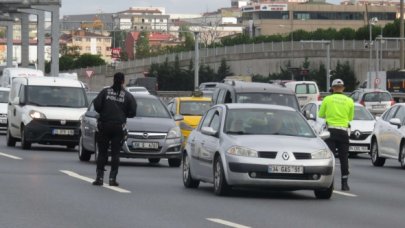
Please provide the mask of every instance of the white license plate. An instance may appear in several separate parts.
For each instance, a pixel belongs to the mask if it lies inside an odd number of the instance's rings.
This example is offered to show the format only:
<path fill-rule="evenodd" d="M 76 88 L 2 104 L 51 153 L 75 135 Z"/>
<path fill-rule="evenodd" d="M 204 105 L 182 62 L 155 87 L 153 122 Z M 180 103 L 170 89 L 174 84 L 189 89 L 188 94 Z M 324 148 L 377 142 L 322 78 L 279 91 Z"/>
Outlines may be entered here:
<path fill-rule="evenodd" d="M 369 151 L 368 147 L 366 146 L 349 146 L 349 151 L 361 152 L 366 151 L 366 152 Z"/>
<path fill-rule="evenodd" d="M 301 101 L 304 101 L 308 99 L 305 97 L 299 97 L 297 98 Z"/>
<path fill-rule="evenodd" d="M 303 166 L 299 166 L 283 165 L 269 165 L 268 169 L 268 173 L 278 173 L 295 174 L 302 174 L 304 173 Z"/>
<path fill-rule="evenodd" d="M 74 130 L 72 129 L 53 129 L 52 132 L 53 135 L 74 135 Z"/>
<path fill-rule="evenodd" d="M 384 109 L 387 107 L 384 105 L 372 105 L 372 109 Z"/>
<path fill-rule="evenodd" d="M 145 149 L 158 149 L 159 147 L 159 143 L 155 142 L 133 142 L 133 146 L 134 148 Z"/>
<path fill-rule="evenodd" d="M 7 119 L 0 119 L 0 123 L 2 124 L 6 124 L 7 123 Z"/>

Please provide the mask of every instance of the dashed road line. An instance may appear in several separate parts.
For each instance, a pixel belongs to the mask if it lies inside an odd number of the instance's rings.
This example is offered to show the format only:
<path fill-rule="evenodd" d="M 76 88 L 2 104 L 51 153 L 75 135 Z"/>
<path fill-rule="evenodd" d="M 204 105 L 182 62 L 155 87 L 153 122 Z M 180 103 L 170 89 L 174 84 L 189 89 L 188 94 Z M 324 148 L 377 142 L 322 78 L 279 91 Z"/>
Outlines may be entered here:
<path fill-rule="evenodd" d="M 74 178 L 78 179 L 91 183 L 95 180 L 94 179 L 83 176 L 71 171 L 67 170 L 61 170 L 59 171 L 65 174 Z M 121 188 L 113 186 L 109 186 L 105 184 L 102 187 L 115 191 L 121 193 L 131 193 L 131 191 Z"/>
<path fill-rule="evenodd" d="M 18 160 L 22 160 L 22 158 L 8 154 L 0 152 L 0 156 L 1 156 L 13 159 Z"/>
<path fill-rule="evenodd" d="M 216 218 L 205 218 L 208 220 L 212 222 L 216 223 L 230 227 L 235 228 L 251 228 L 251 227 L 239 224 L 224 220 Z"/>
<path fill-rule="evenodd" d="M 353 194 L 339 191 L 335 190 L 334 189 L 333 193 L 345 196 L 354 197 L 358 197 L 358 195 Z"/>

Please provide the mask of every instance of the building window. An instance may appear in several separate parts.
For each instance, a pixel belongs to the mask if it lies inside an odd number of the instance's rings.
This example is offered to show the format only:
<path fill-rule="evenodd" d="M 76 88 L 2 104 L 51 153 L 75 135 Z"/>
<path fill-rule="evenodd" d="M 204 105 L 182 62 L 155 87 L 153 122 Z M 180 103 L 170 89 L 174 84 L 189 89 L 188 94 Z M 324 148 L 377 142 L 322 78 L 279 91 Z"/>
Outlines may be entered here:
<path fill-rule="evenodd" d="M 108 52 L 112 50 L 111 49 L 110 47 L 106 47 L 106 51 Z"/>
<path fill-rule="evenodd" d="M 106 42 L 110 42 L 110 40 L 111 39 L 107 38 L 103 40 Z"/>
<path fill-rule="evenodd" d="M 101 42 L 101 38 L 97 38 L 97 42 Z"/>
<path fill-rule="evenodd" d="M 92 40 L 90 38 L 86 38 L 86 42 L 90 42 Z"/>
<path fill-rule="evenodd" d="M 76 36 L 75 41 L 81 42 L 82 40 L 82 38 L 78 37 L 77 38 Z"/>
<path fill-rule="evenodd" d="M 99 46 L 98 45 L 96 49 L 98 52 L 102 50 L 103 49 Z"/>

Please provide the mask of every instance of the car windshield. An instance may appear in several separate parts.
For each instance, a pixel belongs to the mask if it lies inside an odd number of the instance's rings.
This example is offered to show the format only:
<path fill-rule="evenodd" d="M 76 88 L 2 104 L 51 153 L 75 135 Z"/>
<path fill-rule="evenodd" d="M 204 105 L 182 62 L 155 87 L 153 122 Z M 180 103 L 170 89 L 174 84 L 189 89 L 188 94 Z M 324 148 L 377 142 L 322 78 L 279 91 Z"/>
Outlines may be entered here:
<path fill-rule="evenodd" d="M 391 95 L 389 93 L 385 92 L 372 92 L 370 93 L 366 93 L 364 96 L 364 100 L 365 102 L 386 101 L 390 101 L 391 99 Z"/>
<path fill-rule="evenodd" d="M 361 106 L 355 106 L 355 109 L 354 120 L 374 120 L 374 118 L 370 112 L 368 111 L 367 110 L 365 107 Z"/>
<path fill-rule="evenodd" d="M 134 99 L 136 99 L 137 107 L 136 116 L 139 117 L 143 117 L 162 118 L 170 118 L 170 114 L 160 100 L 155 98 L 140 98 L 138 97 Z"/>
<path fill-rule="evenodd" d="M 182 115 L 201 116 L 211 107 L 211 102 L 209 101 L 182 101 L 180 104 L 180 114 Z"/>
<path fill-rule="evenodd" d="M 291 94 L 271 93 L 241 93 L 237 95 L 237 103 L 250 103 L 269 104 L 273 104 L 292 107 L 293 108 L 297 110 L 299 110 L 299 106 L 296 99 L 295 95 Z"/>
<path fill-rule="evenodd" d="M 296 88 L 295 90 L 296 94 L 316 94 L 317 92 L 316 88 L 314 84 L 298 84 L 297 86 L 296 84 Z"/>
<path fill-rule="evenodd" d="M 226 118 L 224 131 L 228 134 L 249 135 L 280 135 L 304 137 L 316 137 L 311 128 L 303 117 L 298 112 L 294 111 L 267 109 L 232 109 L 228 111 Z"/>
<path fill-rule="evenodd" d="M 39 106 L 62 107 L 80 108 L 87 107 L 87 101 L 85 92 L 83 88 L 71 87 L 42 86 L 33 86 L 29 85 L 27 89 L 28 97 L 27 103 L 30 104 Z"/>
<path fill-rule="evenodd" d="M 89 104 L 90 103 L 95 99 L 98 94 L 98 92 L 88 92 L 86 93 Z"/>
<path fill-rule="evenodd" d="M 128 88 L 128 91 L 131 92 L 148 92 L 146 88 L 141 87 L 133 88 L 135 87 L 131 88 Z"/>
<path fill-rule="evenodd" d="M 8 103 L 9 95 L 9 91 L 0 91 L 0 103 Z"/>

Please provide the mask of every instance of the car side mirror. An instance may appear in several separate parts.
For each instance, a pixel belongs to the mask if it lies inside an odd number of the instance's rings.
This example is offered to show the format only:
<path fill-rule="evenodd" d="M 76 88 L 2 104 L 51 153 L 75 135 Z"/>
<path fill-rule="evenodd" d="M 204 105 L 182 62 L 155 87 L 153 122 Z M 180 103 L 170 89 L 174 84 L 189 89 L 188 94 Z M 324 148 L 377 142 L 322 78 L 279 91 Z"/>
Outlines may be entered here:
<path fill-rule="evenodd" d="M 87 111 L 85 114 L 86 117 L 94 118 L 98 119 L 99 118 L 99 114 L 97 112 L 93 111 Z"/>
<path fill-rule="evenodd" d="M 389 123 L 398 127 L 398 128 L 402 126 L 401 120 L 398 118 L 393 118 L 389 120 Z"/>
<path fill-rule="evenodd" d="M 184 120 L 184 117 L 181 115 L 174 115 L 174 120 L 176 121 L 180 121 Z"/>
<path fill-rule="evenodd" d="M 215 130 L 211 127 L 202 127 L 201 132 L 206 135 L 215 136 L 216 136 L 217 132 L 216 130 Z"/>
<path fill-rule="evenodd" d="M 330 132 L 326 130 L 325 130 L 321 132 L 319 136 L 322 140 L 326 140 L 326 139 L 330 138 Z"/>
<path fill-rule="evenodd" d="M 309 112 L 306 110 L 305 109 L 304 114 L 305 118 L 308 120 L 314 120 L 315 122 L 316 118 L 317 117 L 313 117 L 315 116 Z"/>
<path fill-rule="evenodd" d="M 14 105 L 19 105 L 20 103 L 20 98 L 18 97 L 16 97 L 10 102 Z"/>

